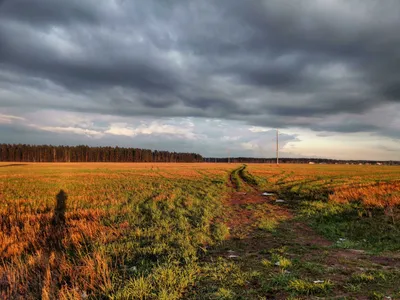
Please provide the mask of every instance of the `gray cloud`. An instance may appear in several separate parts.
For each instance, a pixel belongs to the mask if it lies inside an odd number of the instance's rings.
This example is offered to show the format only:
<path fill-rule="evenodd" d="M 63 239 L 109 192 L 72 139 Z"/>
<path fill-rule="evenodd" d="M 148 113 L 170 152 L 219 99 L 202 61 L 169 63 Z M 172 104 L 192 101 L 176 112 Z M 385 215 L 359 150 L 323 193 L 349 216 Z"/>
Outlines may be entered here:
<path fill-rule="evenodd" d="M 189 117 L 215 118 L 238 121 L 253 125 L 288 128 L 296 127 L 329 132 L 373 132 L 395 138 L 394 132 L 399 129 L 395 114 L 385 123 L 379 121 L 383 114 L 370 113 L 400 102 L 400 62 L 399 49 L 400 5 L 398 1 L 377 2 L 372 0 L 330 1 L 309 0 L 297 2 L 251 0 L 191 1 L 119 1 L 8 0 L 0 2 L 0 109 L 12 109 L 14 113 L 46 109 L 93 113 L 116 116 Z M 343 122 L 343 116 L 347 114 L 369 118 Z"/>

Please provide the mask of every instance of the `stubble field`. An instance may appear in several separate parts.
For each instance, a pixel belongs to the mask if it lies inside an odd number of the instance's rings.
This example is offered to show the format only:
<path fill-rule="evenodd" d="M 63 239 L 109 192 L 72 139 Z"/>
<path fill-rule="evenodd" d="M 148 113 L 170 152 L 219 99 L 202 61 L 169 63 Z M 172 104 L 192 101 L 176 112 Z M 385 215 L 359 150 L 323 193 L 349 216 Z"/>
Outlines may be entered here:
<path fill-rule="evenodd" d="M 11 299 L 293 299 L 327 298 L 358 299 L 400 298 L 400 224 L 400 168 L 385 166 L 323 165 L 284 165 L 242 164 L 110 163 L 19 164 L 1 163 L 0 171 L 0 298 Z"/>

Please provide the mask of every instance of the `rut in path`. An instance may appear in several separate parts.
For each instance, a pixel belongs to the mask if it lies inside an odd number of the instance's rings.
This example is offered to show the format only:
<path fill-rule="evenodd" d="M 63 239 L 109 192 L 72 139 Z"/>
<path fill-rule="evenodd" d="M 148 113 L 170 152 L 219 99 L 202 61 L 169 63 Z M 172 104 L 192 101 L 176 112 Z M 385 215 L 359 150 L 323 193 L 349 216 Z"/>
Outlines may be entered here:
<path fill-rule="evenodd" d="M 293 219 L 293 212 L 285 205 L 276 203 L 277 198 L 276 195 L 265 197 L 255 184 L 248 184 L 249 179 L 243 178 L 246 165 L 236 169 L 231 172 L 229 185 L 233 190 L 224 205 L 227 208 L 225 218 L 226 222 L 230 229 L 231 237 L 236 238 L 245 236 L 250 237 L 255 235 L 258 236 L 256 233 L 260 216 L 264 219 L 273 219 L 279 221 L 288 221 Z M 331 243 L 314 232 L 310 227 L 303 223 L 295 222 L 296 226 L 299 230 L 298 237 L 304 240 L 314 240 L 317 244 L 330 245 Z M 250 209 L 251 205 L 255 209 Z"/>

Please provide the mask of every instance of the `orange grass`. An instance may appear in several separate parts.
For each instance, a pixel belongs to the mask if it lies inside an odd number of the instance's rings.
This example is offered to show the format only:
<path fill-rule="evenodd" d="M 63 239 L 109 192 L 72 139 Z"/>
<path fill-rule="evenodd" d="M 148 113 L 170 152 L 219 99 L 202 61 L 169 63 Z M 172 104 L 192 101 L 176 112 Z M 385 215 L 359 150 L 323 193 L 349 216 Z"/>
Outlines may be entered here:
<path fill-rule="evenodd" d="M 93 296 L 108 295 L 113 288 L 112 281 L 112 273 L 122 268 L 114 265 L 109 255 L 99 249 L 103 245 L 109 245 L 133 235 L 138 238 L 151 234 L 144 229 L 132 228 L 129 221 L 118 222 L 118 218 L 122 219 L 126 216 L 132 215 L 131 203 L 140 203 L 149 199 L 155 202 L 170 202 L 179 197 L 184 197 L 184 205 L 189 208 L 193 205 L 194 195 L 185 191 L 186 187 L 217 178 L 227 178 L 232 165 L 210 164 L 150 163 L 34 163 L 9 166 L 5 163 L 0 163 L 0 299 L 22 298 L 27 299 L 84 299 L 88 293 Z M 64 214 L 66 224 L 54 224 L 56 197 L 60 190 L 64 190 L 68 197 Z"/>
<path fill-rule="evenodd" d="M 296 165 L 287 164 L 277 166 L 271 165 L 267 166 L 263 165 L 249 165 L 249 171 L 255 175 L 268 180 L 268 186 L 278 185 L 282 188 L 287 188 L 297 192 L 300 188 L 303 192 L 313 190 L 317 192 L 330 191 L 329 200 L 341 203 L 357 201 L 368 207 L 381 207 L 379 208 L 391 207 L 400 205 L 400 167 L 396 166 L 350 165 Z"/>

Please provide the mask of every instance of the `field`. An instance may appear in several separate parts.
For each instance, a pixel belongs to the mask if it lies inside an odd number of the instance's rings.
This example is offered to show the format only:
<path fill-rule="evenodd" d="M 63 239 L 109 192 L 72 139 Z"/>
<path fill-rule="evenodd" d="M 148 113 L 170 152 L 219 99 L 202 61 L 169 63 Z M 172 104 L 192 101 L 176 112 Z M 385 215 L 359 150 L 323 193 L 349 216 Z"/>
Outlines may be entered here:
<path fill-rule="evenodd" d="M 34 163 L 28 164 L 0 163 L 0 299 L 313 299 L 400 299 L 400 167 L 344 165 L 283 165 L 243 164 L 115 163 Z"/>

